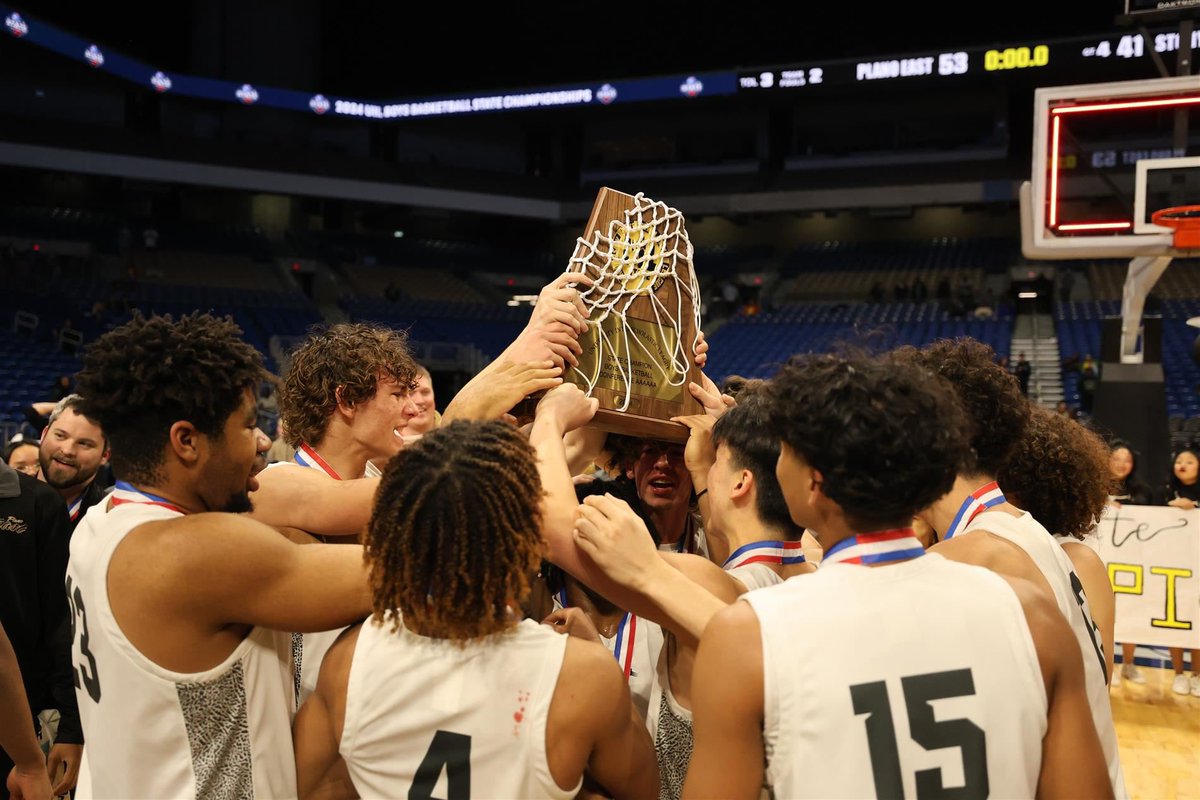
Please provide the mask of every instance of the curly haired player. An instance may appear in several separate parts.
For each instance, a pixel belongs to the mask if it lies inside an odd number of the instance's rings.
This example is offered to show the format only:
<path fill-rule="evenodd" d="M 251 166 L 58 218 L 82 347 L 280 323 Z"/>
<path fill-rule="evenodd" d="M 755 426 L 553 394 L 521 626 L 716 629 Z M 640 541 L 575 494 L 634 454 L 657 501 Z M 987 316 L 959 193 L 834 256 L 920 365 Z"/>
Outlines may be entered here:
<path fill-rule="evenodd" d="M 1025 578 L 1050 594 L 1074 632 L 1082 657 L 1088 696 L 1106 760 L 1114 794 L 1119 798 L 1126 795 L 1107 687 L 1108 659 L 1082 583 L 1065 551 L 1058 545 L 1039 519 L 1008 502 L 996 479 L 1029 434 L 1030 408 L 1015 378 L 996 362 L 994 351 L 978 341 L 967 338 L 937 341 L 920 350 L 903 347 L 898 356 L 947 379 L 969 416 L 975 463 L 960 471 L 950 492 L 919 514 L 943 539 L 930 550 L 951 559 L 992 569 L 1004 576 Z"/>
<path fill-rule="evenodd" d="M 74 621 L 73 663 L 94 794 L 107 797 L 296 796 L 295 763 L 285 747 L 293 708 L 290 636 L 276 631 L 326 630 L 364 618 L 371 610 L 361 547 L 296 546 L 273 530 L 236 512 L 249 509 L 256 458 L 264 443 L 257 433 L 254 389 L 263 375 L 259 354 L 240 339 L 240 330 L 229 320 L 193 314 L 174 321 L 169 317 L 136 318 L 99 338 L 88 350 L 77 383 L 85 398 L 81 412 L 97 421 L 110 439 L 117 489 L 85 517 L 72 541 L 66 586 Z"/>
<path fill-rule="evenodd" d="M 951 487 L 969 457 L 966 419 L 945 384 L 922 369 L 890 360 L 824 356 L 795 360 L 774 379 L 772 425 L 782 441 L 777 473 L 793 522 L 815 532 L 825 552 L 819 571 L 753 592 L 716 615 L 703 634 L 693 673 L 695 751 L 684 788 L 684 797 L 758 797 L 765 782 L 780 797 L 932 795 L 953 789 L 965 796 L 1109 796 L 1111 790 L 1083 691 L 1082 664 L 1070 630 L 1044 593 L 1028 583 L 924 553 L 909 526 L 916 510 L 928 506 Z M 927 749 L 950 748 L 959 765 L 930 769 Z M 853 659 L 822 657 L 852 648 Z M 954 699 L 934 713 L 933 700 Z"/>
<path fill-rule="evenodd" d="M 1032 406 L 1029 424 L 1018 447 L 996 478 L 1016 506 L 1027 511 L 1053 534 L 1068 556 L 1082 584 L 1094 622 L 1101 635 L 1108 675 L 1113 676 L 1115 599 L 1105 563 L 1084 537 L 1093 531 L 1109 500 L 1114 481 L 1110 469 L 1110 450 L 1099 435 L 1068 417 L 1037 406 Z"/>

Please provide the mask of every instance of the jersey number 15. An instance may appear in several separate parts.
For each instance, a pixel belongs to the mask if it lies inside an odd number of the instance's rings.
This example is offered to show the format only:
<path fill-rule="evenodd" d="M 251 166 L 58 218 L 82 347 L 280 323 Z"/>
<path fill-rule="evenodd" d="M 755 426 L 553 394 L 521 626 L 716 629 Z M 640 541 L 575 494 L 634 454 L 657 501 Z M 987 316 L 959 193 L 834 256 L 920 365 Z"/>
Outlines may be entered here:
<path fill-rule="evenodd" d="M 928 751 L 953 747 L 960 748 L 963 762 L 964 786 L 952 790 L 944 785 L 940 768 L 916 771 L 915 778 L 918 798 L 953 796 L 959 798 L 986 798 L 989 793 L 986 754 L 986 738 L 983 730 L 967 719 L 936 720 L 930 702 L 937 699 L 975 695 L 973 677 L 969 668 L 904 677 L 901 681 L 912 740 Z M 879 681 L 851 686 L 850 691 L 855 715 L 867 714 L 865 722 L 876 793 L 880 798 L 900 798 L 904 796 L 899 750 L 886 683 Z"/>

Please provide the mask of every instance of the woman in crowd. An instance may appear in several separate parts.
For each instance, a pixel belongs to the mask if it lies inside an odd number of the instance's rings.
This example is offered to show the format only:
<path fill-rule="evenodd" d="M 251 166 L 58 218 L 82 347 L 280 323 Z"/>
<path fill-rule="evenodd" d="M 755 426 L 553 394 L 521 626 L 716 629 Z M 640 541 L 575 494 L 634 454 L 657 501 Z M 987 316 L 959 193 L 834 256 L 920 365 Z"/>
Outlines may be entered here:
<path fill-rule="evenodd" d="M 1175 458 L 1173 471 L 1168 483 L 1164 501 L 1167 506 L 1188 510 L 1197 508 L 1200 504 L 1200 453 L 1194 447 L 1190 446 L 1180 451 Z M 1169 648 L 1175 675 L 1171 689 L 1177 694 L 1200 697 L 1200 666 L 1197 662 L 1200 650 L 1191 649 L 1191 665 L 1192 671 L 1190 679 L 1183 672 L 1183 648 Z"/>
<path fill-rule="evenodd" d="M 1110 444 L 1110 454 L 1109 465 L 1114 482 L 1110 500 L 1115 506 L 1127 505 L 1152 505 L 1154 501 L 1152 489 L 1137 476 L 1136 455 L 1129 443 L 1116 438 Z M 1122 662 L 1121 669 L 1113 674 L 1112 685 L 1118 685 L 1123 678 L 1137 684 L 1144 684 L 1147 680 L 1136 667 L 1134 659 L 1136 645 L 1132 643 L 1122 643 Z"/>

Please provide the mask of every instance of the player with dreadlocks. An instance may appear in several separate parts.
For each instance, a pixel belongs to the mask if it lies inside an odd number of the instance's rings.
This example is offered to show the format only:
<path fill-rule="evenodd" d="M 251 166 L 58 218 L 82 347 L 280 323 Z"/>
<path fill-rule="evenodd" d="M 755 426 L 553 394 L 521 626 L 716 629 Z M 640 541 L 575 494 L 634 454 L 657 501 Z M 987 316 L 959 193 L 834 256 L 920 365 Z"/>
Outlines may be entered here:
<path fill-rule="evenodd" d="M 249 509 L 257 455 L 266 446 L 258 434 L 254 389 L 264 375 L 259 354 L 240 339 L 240 330 L 230 320 L 192 314 L 179 319 L 139 316 L 99 338 L 88 350 L 77 382 L 85 400 L 80 412 L 97 421 L 111 441 L 113 470 L 118 482 L 109 499 L 91 509 L 73 537 L 66 584 L 73 622 L 73 665 L 95 797 L 296 796 L 295 763 L 279 742 L 287 739 L 293 706 L 290 636 L 279 631 L 327 630 L 366 617 L 371 607 L 361 547 L 297 546 L 262 524 L 235 513 Z"/>
<path fill-rule="evenodd" d="M 614 796 L 654 797 L 658 789 L 653 750 L 615 661 L 599 644 L 564 636 L 521 616 L 519 610 L 545 550 L 542 529 L 563 519 L 543 511 L 546 469 L 553 468 L 568 485 L 562 433 L 590 418 L 596 406 L 571 384 L 549 392 L 539 404 L 530 444 L 512 426 L 501 422 L 456 422 L 439 428 L 400 452 L 387 467 L 365 539 L 375 614 L 369 621 L 349 629 L 326 654 L 316 690 L 297 716 L 294 732 L 300 796 L 429 797 L 444 772 L 448 796 L 574 797 L 585 770 Z M 537 458 L 549 444 L 557 438 L 557 459 Z"/>

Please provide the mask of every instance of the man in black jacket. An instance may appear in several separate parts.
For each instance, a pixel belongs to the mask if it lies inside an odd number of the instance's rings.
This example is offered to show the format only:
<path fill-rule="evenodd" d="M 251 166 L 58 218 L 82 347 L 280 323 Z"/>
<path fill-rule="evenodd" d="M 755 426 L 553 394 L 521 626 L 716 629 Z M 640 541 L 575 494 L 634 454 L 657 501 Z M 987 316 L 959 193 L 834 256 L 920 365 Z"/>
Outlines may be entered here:
<path fill-rule="evenodd" d="M 61 496 L 48 486 L 0 463 L 0 620 L 15 650 L 29 701 L 34 713 L 54 707 L 62 713 L 56 740 L 47 760 L 56 796 L 72 789 L 77 779 L 83 740 L 76 701 L 70 651 L 70 619 L 64 585 L 68 555 L 69 518 Z M 0 775 L 7 775 L 13 764 L 0 752 Z M 7 790 L 0 782 L 0 798 L 8 798 Z M 57 774 L 65 765 L 65 773 L 60 779 Z"/>

